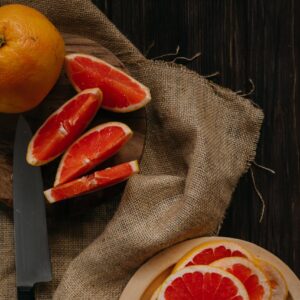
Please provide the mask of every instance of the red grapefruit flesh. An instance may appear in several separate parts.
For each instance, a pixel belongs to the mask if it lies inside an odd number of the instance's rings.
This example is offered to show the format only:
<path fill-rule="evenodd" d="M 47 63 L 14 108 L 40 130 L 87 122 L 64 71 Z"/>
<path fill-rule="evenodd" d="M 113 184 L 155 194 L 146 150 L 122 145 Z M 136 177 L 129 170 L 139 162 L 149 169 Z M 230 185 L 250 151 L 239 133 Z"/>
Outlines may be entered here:
<path fill-rule="evenodd" d="M 103 102 L 102 107 L 105 109 L 122 113 L 134 111 L 146 105 L 151 99 L 151 97 L 149 89 L 139 82 L 127 74 L 104 61 L 93 56 L 77 53 L 73 54 L 70 54 L 65 57 L 65 62 L 66 72 L 71 82 L 76 90 L 79 91 L 89 88 L 99 87 L 103 92 Z"/>
<path fill-rule="evenodd" d="M 175 272 L 180 269 L 188 266 L 197 265 L 207 265 L 211 263 L 216 260 L 227 257 L 245 257 L 252 260 L 251 254 L 245 249 L 236 243 L 224 240 L 220 240 L 218 241 L 208 242 L 199 245 L 191 250 L 181 258 L 175 266 L 173 272 Z"/>
<path fill-rule="evenodd" d="M 127 179 L 134 174 L 139 173 L 139 167 L 137 161 L 132 161 L 99 171 L 92 174 L 61 185 L 50 189 L 44 192 L 45 196 L 50 203 L 52 203 L 71 198 L 95 191 L 101 189 L 114 185 L 123 181 Z"/>
<path fill-rule="evenodd" d="M 231 300 L 249 300 L 248 294 L 245 288 L 238 278 L 227 272 L 219 268 L 215 268 L 210 266 L 204 265 L 200 266 L 196 266 L 186 267 L 173 274 L 166 279 L 161 288 L 157 299 L 160 300 Z"/>
<path fill-rule="evenodd" d="M 246 258 L 238 257 L 228 257 L 213 262 L 210 266 L 218 267 L 223 269 L 237 277 L 244 285 L 248 293 L 250 300 L 266 300 L 270 299 L 271 293 L 271 288 L 268 280 L 265 274 L 253 263 Z"/>
<path fill-rule="evenodd" d="M 102 100 L 102 92 L 97 88 L 85 90 L 69 100 L 49 117 L 43 124 L 33 137 L 29 145 L 27 155 L 27 161 L 29 164 L 37 166 L 46 164 L 54 159 L 65 151 L 83 131 L 94 117 L 100 107 Z"/>
<path fill-rule="evenodd" d="M 54 185 L 55 186 L 59 185 L 74 179 L 86 173 L 102 162 L 118 152 L 132 136 L 132 130 L 126 125 L 119 122 L 109 122 L 95 127 L 87 132 L 71 145 L 64 155 L 59 165 Z"/>

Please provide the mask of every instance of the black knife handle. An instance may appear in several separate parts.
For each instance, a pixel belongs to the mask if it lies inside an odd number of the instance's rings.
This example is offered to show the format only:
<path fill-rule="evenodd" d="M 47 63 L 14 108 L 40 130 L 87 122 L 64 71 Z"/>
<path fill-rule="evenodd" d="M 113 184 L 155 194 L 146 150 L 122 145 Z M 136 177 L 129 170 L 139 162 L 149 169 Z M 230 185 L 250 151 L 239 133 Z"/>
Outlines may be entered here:
<path fill-rule="evenodd" d="M 17 299 L 20 300 L 35 300 L 35 291 L 34 287 L 18 287 L 17 292 Z"/>

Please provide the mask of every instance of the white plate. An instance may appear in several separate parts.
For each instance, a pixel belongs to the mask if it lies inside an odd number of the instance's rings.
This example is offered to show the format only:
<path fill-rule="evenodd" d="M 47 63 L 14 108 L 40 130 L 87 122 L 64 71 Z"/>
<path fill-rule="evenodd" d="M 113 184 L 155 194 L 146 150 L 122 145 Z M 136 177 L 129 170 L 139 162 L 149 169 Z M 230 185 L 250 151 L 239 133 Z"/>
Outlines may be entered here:
<path fill-rule="evenodd" d="M 288 266 L 277 257 L 268 251 L 252 243 L 242 240 L 224 237 L 205 237 L 190 240 L 180 243 L 163 251 L 149 260 L 142 266 L 137 271 L 130 280 L 123 291 L 119 300 L 150 300 L 153 294 L 168 275 L 174 265 L 183 255 L 196 246 L 204 242 L 218 240 L 226 240 L 238 242 L 242 246 L 252 252 L 256 257 L 270 262 L 281 271 L 286 280 L 291 298 L 289 299 L 300 300 L 300 281 Z"/>

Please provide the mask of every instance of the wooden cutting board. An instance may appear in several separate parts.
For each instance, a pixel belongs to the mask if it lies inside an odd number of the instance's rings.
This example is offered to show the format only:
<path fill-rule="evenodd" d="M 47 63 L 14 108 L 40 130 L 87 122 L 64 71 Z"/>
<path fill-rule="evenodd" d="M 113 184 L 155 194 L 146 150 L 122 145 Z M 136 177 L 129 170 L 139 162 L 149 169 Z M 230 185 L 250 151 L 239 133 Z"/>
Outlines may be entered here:
<path fill-rule="evenodd" d="M 149 260 L 142 266 L 138 270 L 132 277 L 123 291 L 119 300 L 155 300 L 159 287 L 162 283 L 170 274 L 174 266 L 180 258 L 189 251 L 202 243 L 222 239 L 237 242 L 259 259 L 271 262 L 276 267 L 281 271 L 286 280 L 289 291 L 289 296 L 288 300 L 300 300 L 300 282 L 298 278 L 286 264 L 277 257 L 268 251 L 252 243 L 242 240 L 224 237 L 204 237 L 186 241 L 178 244 L 163 251 Z"/>
<path fill-rule="evenodd" d="M 124 114 L 120 114 L 109 112 L 104 110 L 100 110 L 89 127 L 90 128 L 102 123 L 110 121 L 118 121 L 126 123 L 132 129 L 134 133 L 133 137 L 118 154 L 101 165 L 98 169 L 114 165 L 119 163 L 141 158 L 143 150 L 146 130 L 146 119 L 145 108 L 138 111 Z M 57 83 L 45 100 L 36 108 L 29 112 L 24 114 L 26 118 L 29 122 L 34 133 L 47 117 L 67 100 L 76 94 L 63 71 Z M 10 177 L 11 167 L 13 138 L 18 115 L 8 114 L 0 114 L 0 166 L 6 176 L 0 175 L 0 186 L 8 190 L 2 193 L 11 197 L 11 175 Z M 48 210 L 50 214 L 54 213 L 63 215 L 68 214 L 78 214 L 94 207 L 104 199 L 108 201 L 114 197 L 120 197 L 126 183 L 123 183 L 99 192 L 79 197 L 81 199 L 74 199 L 66 201 L 49 206 Z M 77 35 L 67 34 L 63 34 L 66 46 L 66 52 L 69 53 L 79 52 L 93 55 L 104 60 L 128 73 L 129 73 L 122 62 L 111 52 L 97 43 L 89 39 Z M 51 187 L 54 181 L 55 175 L 60 158 L 42 167 L 45 189 Z"/>

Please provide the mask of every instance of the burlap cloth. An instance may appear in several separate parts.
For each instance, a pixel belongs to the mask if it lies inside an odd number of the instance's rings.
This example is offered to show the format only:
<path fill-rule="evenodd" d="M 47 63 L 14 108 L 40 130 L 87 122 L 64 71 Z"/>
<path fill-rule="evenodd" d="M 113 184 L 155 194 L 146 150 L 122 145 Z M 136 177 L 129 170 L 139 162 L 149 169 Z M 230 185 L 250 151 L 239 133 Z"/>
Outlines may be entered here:
<path fill-rule="evenodd" d="M 176 64 L 147 60 L 141 54 L 91 2 L 79 0 L 47 0 L 45 1 L 21 1 L 26 4 L 37 8 L 45 14 L 64 32 L 81 34 L 99 42 L 117 55 L 135 77 L 151 89 L 153 100 L 147 107 L 148 126 L 145 149 L 141 164 L 141 173 L 129 180 L 121 202 L 115 201 L 106 201 L 94 211 L 78 217 L 59 219 L 49 225 L 49 236 L 54 278 L 52 283 L 43 284 L 38 287 L 38 299 L 117 299 L 130 277 L 141 264 L 162 249 L 186 239 L 213 234 L 222 220 L 234 189 L 241 175 L 246 172 L 254 157 L 263 116 L 262 111 L 231 91 L 211 84 L 198 74 Z M 0 208 L 0 299 L 15 299 L 15 280 L 12 215 L 9 210 Z M 7 178 L 10 171 L 5 162 L 6 158 L 0 157 L 1 178 L 0 183 L 0 198 L 11 198 L 11 187 Z M 11 1 L 0 0 L 0 5 Z"/>

